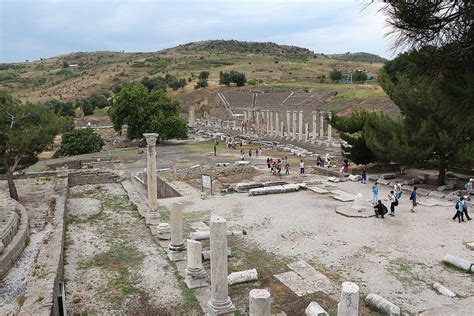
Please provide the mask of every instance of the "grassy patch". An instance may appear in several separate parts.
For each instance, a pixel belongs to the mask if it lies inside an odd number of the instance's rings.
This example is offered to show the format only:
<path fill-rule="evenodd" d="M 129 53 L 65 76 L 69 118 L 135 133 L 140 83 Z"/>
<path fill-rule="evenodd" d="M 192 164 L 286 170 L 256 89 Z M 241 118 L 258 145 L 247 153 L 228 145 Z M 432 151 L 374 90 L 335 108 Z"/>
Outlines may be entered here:
<path fill-rule="evenodd" d="M 181 307 L 182 309 L 188 312 L 195 311 L 199 314 L 202 314 L 202 310 L 200 305 L 199 302 L 194 294 L 194 292 L 188 288 L 183 278 L 179 275 L 177 267 L 175 263 L 170 261 L 170 265 L 174 271 L 174 274 L 178 282 L 179 287 L 183 298 L 185 302 L 183 307 L 182 305 Z"/>
<path fill-rule="evenodd" d="M 98 267 L 114 271 L 119 271 L 126 268 L 132 268 L 136 267 L 142 263 L 145 256 L 142 252 L 138 251 L 136 248 L 129 245 L 121 244 L 117 243 L 111 247 L 108 251 L 96 255 L 92 258 L 84 261 L 79 264 L 80 269 L 89 269 L 92 267 Z"/>
<path fill-rule="evenodd" d="M 414 269 L 418 265 L 423 265 L 419 263 L 415 263 L 403 258 L 398 258 L 394 260 L 389 262 L 387 269 L 388 273 L 395 277 L 404 287 L 409 288 L 415 288 L 424 282 L 419 278 Z"/>

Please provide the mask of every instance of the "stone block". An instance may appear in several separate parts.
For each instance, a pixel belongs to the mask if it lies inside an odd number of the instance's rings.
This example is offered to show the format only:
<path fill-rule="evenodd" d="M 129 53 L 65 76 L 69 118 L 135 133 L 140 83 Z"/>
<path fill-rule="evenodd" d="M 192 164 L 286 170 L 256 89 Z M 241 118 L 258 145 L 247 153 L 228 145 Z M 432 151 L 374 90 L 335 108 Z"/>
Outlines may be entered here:
<path fill-rule="evenodd" d="M 378 180 L 377 179 L 377 183 L 385 185 L 389 185 L 391 182 L 390 180 L 384 179 L 383 178 Z"/>
<path fill-rule="evenodd" d="M 417 191 L 418 194 L 424 196 L 428 196 L 431 191 L 426 189 L 420 188 L 418 188 Z"/>
<path fill-rule="evenodd" d="M 234 162 L 234 165 L 239 166 L 243 166 L 248 165 L 251 163 L 248 161 L 243 161 L 242 160 Z"/>
<path fill-rule="evenodd" d="M 351 182 L 352 181 L 356 182 L 361 181 L 361 176 L 359 175 L 349 175 L 348 178 Z"/>
<path fill-rule="evenodd" d="M 414 187 L 415 186 L 409 185 L 402 185 L 402 189 L 403 191 L 407 191 L 409 192 L 413 191 Z"/>
<path fill-rule="evenodd" d="M 380 177 L 380 179 L 394 179 L 396 178 L 396 174 L 394 173 L 384 173 L 386 174 L 381 174 Z"/>
<path fill-rule="evenodd" d="M 440 198 L 444 198 L 446 194 L 443 193 L 438 191 L 430 191 L 428 195 L 429 197 Z"/>
<path fill-rule="evenodd" d="M 305 315 L 308 316 L 329 316 L 329 314 L 316 302 L 311 302 L 305 310 Z"/>
<path fill-rule="evenodd" d="M 454 189 L 454 185 L 450 184 L 452 185 L 443 185 L 438 187 L 437 190 L 438 191 L 445 191 Z"/>

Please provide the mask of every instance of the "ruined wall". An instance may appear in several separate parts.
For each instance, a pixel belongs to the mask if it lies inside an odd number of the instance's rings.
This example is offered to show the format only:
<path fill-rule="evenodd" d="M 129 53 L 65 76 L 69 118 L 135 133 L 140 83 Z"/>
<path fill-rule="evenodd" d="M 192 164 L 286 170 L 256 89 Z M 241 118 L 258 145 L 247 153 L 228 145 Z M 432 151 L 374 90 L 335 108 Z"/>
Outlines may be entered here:
<path fill-rule="evenodd" d="M 176 197 L 178 197 L 182 195 L 180 194 L 166 182 L 158 177 L 157 178 L 157 183 L 158 199 Z"/>
<path fill-rule="evenodd" d="M 89 170 L 84 170 L 68 173 L 68 179 L 69 187 L 80 185 L 94 184 L 115 183 L 121 182 L 124 178 L 124 176 L 112 171 L 107 171 L 95 169 L 87 169 Z"/>

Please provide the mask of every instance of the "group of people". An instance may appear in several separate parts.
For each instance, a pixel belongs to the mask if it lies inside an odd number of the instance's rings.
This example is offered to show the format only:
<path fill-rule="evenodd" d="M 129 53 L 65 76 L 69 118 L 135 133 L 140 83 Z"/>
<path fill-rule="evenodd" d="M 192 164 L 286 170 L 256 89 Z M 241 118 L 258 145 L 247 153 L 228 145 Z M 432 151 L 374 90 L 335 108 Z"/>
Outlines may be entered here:
<path fill-rule="evenodd" d="M 384 218 L 384 215 L 388 213 L 388 209 L 382 202 L 380 198 L 380 191 L 376 180 L 372 189 L 372 201 L 374 208 L 375 215 L 378 217 Z M 390 205 L 390 216 L 395 216 L 395 209 L 399 204 L 400 199 L 402 194 L 401 185 L 397 180 L 393 186 L 393 190 L 389 191 L 388 198 Z M 417 205 L 417 187 L 414 187 L 410 195 L 411 207 L 411 212 L 415 212 L 415 208 Z"/>
<path fill-rule="evenodd" d="M 288 161 L 288 158 L 286 156 L 281 159 L 279 159 L 267 158 L 267 166 L 270 170 L 273 175 L 280 175 L 283 168 L 285 171 L 285 175 L 289 175 L 289 169 L 290 165 Z"/>
<path fill-rule="evenodd" d="M 455 206 L 456 211 L 455 216 L 451 219 L 455 220 L 458 219 L 459 223 L 464 222 L 464 216 L 465 216 L 467 221 L 469 221 L 473 218 L 469 217 L 468 210 L 467 199 L 463 196 L 461 196 L 457 202 Z"/>
<path fill-rule="evenodd" d="M 258 149 L 252 150 L 251 147 L 248 151 L 248 157 L 251 158 L 254 152 L 256 158 L 258 158 L 260 154 L 261 156 L 262 151 L 261 147 L 257 148 Z M 240 152 L 241 159 L 242 161 L 245 160 L 245 153 L 243 149 L 241 149 Z"/>
<path fill-rule="evenodd" d="M 320 157 L 322 156 L 318 155 L 316 161 L 316 165 L 319 167 L 325 167 L 330 168 L 332 167 L 331 163 L 331 159 L 329 153 L 327 153 L 325 157 Z"/>

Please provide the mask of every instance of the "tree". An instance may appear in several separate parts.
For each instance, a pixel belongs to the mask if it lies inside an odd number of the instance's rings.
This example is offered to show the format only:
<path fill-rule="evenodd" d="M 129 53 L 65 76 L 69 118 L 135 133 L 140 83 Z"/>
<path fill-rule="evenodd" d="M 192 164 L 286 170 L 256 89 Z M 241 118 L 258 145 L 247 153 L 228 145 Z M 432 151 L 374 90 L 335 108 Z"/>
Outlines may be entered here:
<path fill-rule="evenodd" d="M 13 99 L 9 93 L 5 92 L 0 92 L 0 162 L 4 167 L 9 188 L 11 198 L 18 200 L 18 195 L 13 178 L 13 173 L 26 161 L 30 161 L 47 148 L 53 141 L 55 137 L 59 132 L 68 128 L 72 125 L 72 119 L 58 116 L 54 112 L 43 105 L 27 103 L 22 105 L 18 100 Z"/>
<path fill-rule="evenodd" d="M 90 128 L 86 128 L 84 129 L 76 129 L 70 132 L 63 134 L 62 138 L 60 151 L 64 155 L 76 155 L 89 153 L 98 152 L 103 148 L 104 143 L 100 135 L 95 132 Z"/>
<path fill-rule="evenodd" d="M 199 74 L 198 79 L 202 79 L 207 80 L 209 78 L 209 74 L 211 74 L 207 71 L 201 71 Z"/>
<path fill-rule="evenodd" d="M 66 61 L 64 61 L 62 65 L 63 68 L 68 68 L 69 67 L 69 63 Z"/>
<path fill-rule="evenodd" d="M 204 88 L 208 87 L 208 81 L 205 79 L 199 79 L 195 86 L 194 85 L 194 89 Z"/>
<path fill-rule="evenodd" d="M 110 105 L 109 101 L 106 96 L 97 92 L 93 92 L 88 98 L 89 103 L 90 102 L 94 109 L 97 108 L 101 109 L 106 107 Z"/>
<path fill-rule="evenodd" d="M 245 74 L 233 70 L 229 72 L 223 72 L 221 71 L 219 75 L 219 84 L 223 84 L 228 86 L 232 83 L 236 83 L 237 86 L 244 86 L 246 82 L 246 79 Z"/>
<path fill-rule="evenodd" d="M 167 83 L 165 81 L 163 77 L 158 76 L 153 78 L 145 77 L 141 80 L 141 83 L 150 91 L 154 89 L 161 90 L 166 90 Z"/>
<path fill-rule="evenodd" d="M 329 74 L 331 80 L 336 82 L 342 79 L 342 73 L 341 71 L 337 69 L 333 69 Z"/>
<path fill-rule="evenodd" d="M 362 71 L 356 70 L 352 75 L 352 80 L 356 82 L 362 82 L 367 81 L 368 78 L 366 73 Z"/>
<path fill-rule="evenodd" d="M 74 106 L 72 102 L 63 102 L 58 100 L 52 99 L 44 103 L 45 106 L 50 109 L 56 114 L 60 116 L 67 116 L 74 117 L 75 115 Z"/>
<path fill-rule="evenodd" d="M 174 138 L 183 139 L 187 138 L 187 125 L 185 120 L 179 115 L 180 106 L 179 102 L 170 99 L 163 90 L 154 90 L 150 91 L 139 83 L 133 83 L 125 86 L 117 96 L 116 100 L 109 110 L 109 115 L 116 131 L 121 131 L 123 125 L 127 123 L 127 139 L 143 139 L 143 133 L 158 133 L 161 140 Z"/>
<path fill-rule="evenodd" d="M 220 71 L 219 76 L 219 84 L 223 84 L 224 85 L 229 86 L 232 81 L 231 73 L 225 72 Z"/>
<path fill-rule="evenodd" d="M 81 108 L 83 113 L 85 116 L 93 114 L 95 109 L 94 106 L 89 98 L 86 98 L 76 101 L 76 107 L 80 107 Z"/>

